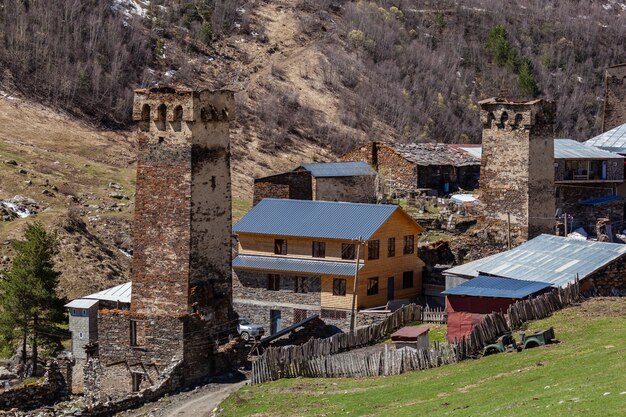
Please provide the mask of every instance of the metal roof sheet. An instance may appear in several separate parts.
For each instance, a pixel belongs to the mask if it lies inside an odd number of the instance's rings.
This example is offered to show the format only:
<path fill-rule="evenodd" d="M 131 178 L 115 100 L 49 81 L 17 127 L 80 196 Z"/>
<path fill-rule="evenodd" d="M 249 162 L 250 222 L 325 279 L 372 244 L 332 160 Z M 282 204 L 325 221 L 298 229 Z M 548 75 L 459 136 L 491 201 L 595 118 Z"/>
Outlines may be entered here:
<path fill-rule="evenodd" d="M 364 161 L 357 161 L 355 162 L 337 162 L 304 164 L 300 166 L 310 172 L 313 177 L 345 177 L 354 176 L 373 175 L 374 172 L 368 163 Z"/>
<path fill-rule="evenodd" d="M 578 278 L 582 279 L 611 262 L 626 254 L 626 245 L 603 242 L 581 240 L 550 235 L 541 235 L 513 249 L 478 260 L 454 267 L 443 272 L 447 275 L 454 275 L 464 277 L 473 277 L 484 274 L 529 281 L 547 282 L 555 286 L 564 286 Z"/>
<path fill-rule="evenodd" d="M 238 269 L 247 269 L 268 271 L 287 272 L 306 274 L 325 275 L 350 276 L 354 275 L 356 263 L 355 261 L 330 261 L 314 259 L 307 259 L 278 256 L 248 255 L 243 254 L 239 254 L 233 261 L 233 268 Z M 360 263 L 359 269 L 363 268 L 363 263 Z"/>
<path fill-rule="evenodd" d="M 70 308 L 77 308 L 86 309 L 91 308 L 91 307 L 99 302 L 99 300 L 91 299 L 86 299 L 80 298 L 78 299 L 72 300 L 72 301 L 66 304 L 65 303 L 65 307 Z"/>
<path fill-rule="evenodd" d="M 586 146 L 585 144 L 572 139 L 554 139 L 554 155 L 555 159 L 613 159 L 618 158 L 623 159 L 623 157 L 617 154 L 592 146 Z"/>
<path fill-rule="evenodd" d="M 584 142 L 585 145 L 600 148 L 609 151 L 619 153 L 626 153 L 626 124 L 622 124 L 599 135 Z"/>
<path fill-rule="evenodd" d="M 232 228 L 235 233 L 248 233 L 335 239 L 356 239 L 360 236 L 365 240 L 369 239 L 396 210 L 401 210 L 398 206 L 392 205 L 318 201 L 265 198 L 254 207 Z"/>
<path fill-rule="evenodd" d="M 620 195 L 613 195 L 611 196 L 607 196 L 596 198 L 588 199 L 580 202 L 580 204 L 584 205 L 595 206 L 605 204 L 623 199 L 624 199 L 624 197 Z"/>
<path fill-rule="evenodd" d="M 86 299 L 93 299 L 98 300 L 113 301 L 125 303 L 131 303 L 132 287 L 132 282 L 128 282 L 114 287 L 112 287 L 104 290 L 81 298 Z"/>
<path fill-rule="evenodd" d="M 480 275 L 452 289 L 445 290 L 442 294 L 451 295 L 475 296 L 501 298 L 508 298 L 521 299 L 545 289 L 551 286 L 550 283 L 535 281 L 529 281 Z"/>

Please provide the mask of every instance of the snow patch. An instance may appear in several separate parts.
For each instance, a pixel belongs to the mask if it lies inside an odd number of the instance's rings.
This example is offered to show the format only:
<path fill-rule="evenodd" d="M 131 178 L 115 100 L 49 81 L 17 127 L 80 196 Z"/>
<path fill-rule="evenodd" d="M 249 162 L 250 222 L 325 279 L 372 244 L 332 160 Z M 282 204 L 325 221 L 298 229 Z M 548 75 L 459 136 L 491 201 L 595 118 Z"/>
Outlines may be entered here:
<path fill-rule="evenodd" d="M 118 248 L 119 251 L 125 256 L 129 258 L 132 258 L 132 256 L 129 252 L 122 250 L 124 249 Z"/>
<path fill-rule="evenodd" d="M 150 0 L 113 0 L 112 10 L 116 12 L 122 13 L 127 19 L 134 15 L 145 18 L 147 15 L 148 8 L 150 4 Z"/>
<path fill-rule="evenodd" d="M 12 202 L 7 201 L 3 201 L 2 200 L 1 205 L 10 210 L 14 213 L 20 218 L 25 218 L 31 215 L 32 215 L 32 213 L 29 209 L 20 207 L 16 204 Z"/>

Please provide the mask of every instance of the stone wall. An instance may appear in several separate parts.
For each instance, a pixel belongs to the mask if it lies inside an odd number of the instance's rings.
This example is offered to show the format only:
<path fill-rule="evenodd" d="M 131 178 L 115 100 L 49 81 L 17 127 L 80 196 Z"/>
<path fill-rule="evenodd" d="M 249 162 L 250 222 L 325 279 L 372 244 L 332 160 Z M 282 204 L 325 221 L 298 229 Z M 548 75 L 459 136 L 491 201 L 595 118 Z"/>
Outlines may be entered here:
<path fill-rule="evenodd" d="M 72 353 L 76 359 L 81 359 L 87 358 L 84 348 L 89 342 L 98 340 L 97 326 L 98 302 L 88 309 L 83 309 L 69 308 L 69 329 L 71 333 L 71 345 Z M 82 315 L 84 311 L 86 315 Z"/>
<path fill-rule="evenodd" d="M 35 383 L 30 384 L 20 387 L 15 387 L 0 393 L 0 410 L 9 410 L 15 408 L 22 410 L 30 410 L 47 405 L 51 405 L 57 402 L 64 400 L 68 394 L 68 388 L 64 377 L 57 362 L 51 361 L 46 366 L 46 370 L 43 378 Z"/>
<path fill-rule="evenodd" d="M 619 200 L 604 204 L 593 206 L 579 204 L 581 201 L 615 194 L 611 184 L 596 184 L 596 186 L 589 184 L 580 185 L 568 184 L 557 184 L 557 207 L 561 208 L 562 212 L 574 218 L 568 226 L 568 232 L 578 227 L 583 227 L 589 234 L 595 234 L 595 226 L 599 218 L 607 218 L 612 222 L 619 222 L 624 220 L 624 200 Z"/>
<path fill-rule="evenodd" d="M 324 177 L 314 178 L 314 188 L 315 192 L 314 199 L 320 201 L 338 201 L 364 203 L 376 203 L 376 177 L 373 175 L 364 175 L 362 176 L 334 177 Z"/>
<path fill-rule="evenodd" d="M 626 64 L 623 64 L 611 67 L 606 69 L 605 80 L 605 100 L 603 116 L 603 131 L 607 131 L 626 123 Z"/>
<path fill-rule="evenodd" d="M 612 262 L 600 270 L 594 273 L 586 280 L 590 285 L 585 282 L 581 283 L 581 292 L 586 293 L 588 290 L 592 295 L 611 296 L 626 296 L 626 256 L 622 256 L 621 258 Z"/>
<path fill-rule="evenodd" d="M 253 203 L 255 205 L 264 198 L 281 198 L 288 199 L 313 200 L 312 178 L 309 171 L 291 171 L 288 172 L 260 178 L 254 180 Z"/>

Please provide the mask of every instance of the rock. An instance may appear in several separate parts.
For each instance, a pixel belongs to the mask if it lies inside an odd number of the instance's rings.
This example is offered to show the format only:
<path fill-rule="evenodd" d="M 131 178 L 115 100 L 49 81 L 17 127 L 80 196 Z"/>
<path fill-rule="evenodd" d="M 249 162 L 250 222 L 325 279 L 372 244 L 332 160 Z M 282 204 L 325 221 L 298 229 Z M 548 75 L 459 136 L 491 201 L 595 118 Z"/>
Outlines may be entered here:
<path fill-rule="evenodd" d="M 17 375 L 7 369 L 3 367 L 0 367 L 0 380 L 11 380 L 16 379 L 19 377 Z"/>
<path fill-rule="evenodd" d="M 49 190 L 45 189 L 44 189 L 41 194 L 44 195 L 51 197 L 53 197 L 56 195 Z"/>
<path fill-rule="evenodd" d="M 50 188 L 54 191 L 57 192 L 58 192 L 58 187 L 54 185 Z"/>
<path fill-rule="evenodd" d="M 114 182 L 109 182 L 108 187 L 111 188 L 118 190 L 120 190 L 122 189 L 121 185 L 118 184 Z"/>
<path fill-rule="evenodd" d="M 28 172 L 24 169 L 19 169 L 18 172 L 20 174 L 27 174 Z"/>
<path fill-rule="evenodd" d="M 120 193 L 115 192 L 108 195 L 112 198 L 119 199 L 128 199 L 128 197 Z"/>
<path fill-rule="evenodd" d="M 15 160 L 11 159 L 9 160 L 5 160 L 4 163 L 8 165 L 10 165 L 17 166 L 18 164 Z"/>
<path fill-rule="evenodd" d="M 25 185 L 31 186 L 33 184 L 32 181 L 33 180 L 28 180 L 24 182 L 27 184 Z"/>

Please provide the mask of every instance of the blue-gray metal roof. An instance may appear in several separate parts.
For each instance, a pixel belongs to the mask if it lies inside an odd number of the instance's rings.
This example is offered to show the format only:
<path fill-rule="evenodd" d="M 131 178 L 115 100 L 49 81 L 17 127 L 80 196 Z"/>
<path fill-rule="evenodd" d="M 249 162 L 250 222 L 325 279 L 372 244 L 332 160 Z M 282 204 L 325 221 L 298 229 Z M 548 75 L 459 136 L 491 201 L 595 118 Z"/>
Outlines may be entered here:
<path fill-rule="evenodd" d="M 555 159 L 616 159 L 614 158 L 623 159 L 623 156 L 592 146 L 586 146 L 585 144 L 572 139 L 554 139 L 554 155 Z"/>
<path fill-rule="evenodd" d="M 620 195 L 610 195 L 612 196 L 607 196 L 595 198 L 593 198 L 581 201 L 580 202 L 579 204 L 583 205 L 594 206 L 601 205 L 613 202 L 624 199 L 624 197 Z"/>
<path fill-rule="evenodd" d="M 529 281 L 480 275 L 454 288 L 446 290 L 441 294 L 450 295 L 475 296 L 501 298 L 511 298 L 518 299 L 525 298 L 542 290 L 551 286 L 550 283 L 535 281 Z"/>
<path fill-rule="evenodd" d="M 546 282 L 556 286 L 564 286 L 578 278 L 583 279 L 594 272 L 626 254 L 626 245 L 622 244 L 581 240 L 550 235 L 541 235 L 513 249 L 446 270 L 443 274 L 468 278 L 484 274 L 521 280 Z"/>
<path fill-rule="evenodd" d="M 247 233 L 334 239 L 356 239 L 360 236 L 366 240 L 370 238 L 396 210 L 401 210 L 395 205 L 389 205 L 301 200 L 281 199 L 271 199 L 267 198 L 262 200 L 245 215 L 232 229 L 237 233 Z"/>
<path fill-rule="evenodd" d="M 238 269 L 244 269 L 268 271 L 283 272 L 288 272 L 296 274 L 328 275 L 343 276 L 353 276 L 355 272 L 356 261 L 330 261 L 318 259 L 307 259 L 278 256 L 270 256 L 239 254 L 233 261 L 233 268 Z M 359 269 L 364 266 L 361 262 Z"/>
<path fill-rule="evenodd" d="M 88 309 L 99 302 L 98 300 L 90 299 L 79 298 L 79 299 L 72 300 L 72 301 L 64 305 L 65 307 L 70 308 L 75 308 Z"/>
<path fill-rule="evenodd" d="M 605 150 L 618 153 L 626 153 L 626 124 L 618 126 L 584 142 L 585 145 L 592 146 Z"/>
<path fill-rule="evenodd" d="M 300 166 L 310 172 L 313 177 L 345 177 L 354 176 L 373 175 L 374 172 L 368 163 L 364 161 L 358 161 L 356 162 L 341 162 L 319 163 L 312 163 L 300 165 Z"/>
<path fill-rule="evenodd" d="M 123 284 L 103 290 L 99 292 L 82 297 L 82 298 L 87 299 L 91 299 L 129 303 L 131 302 L 132 292 L 132 285 L 131 281 Z"/>

